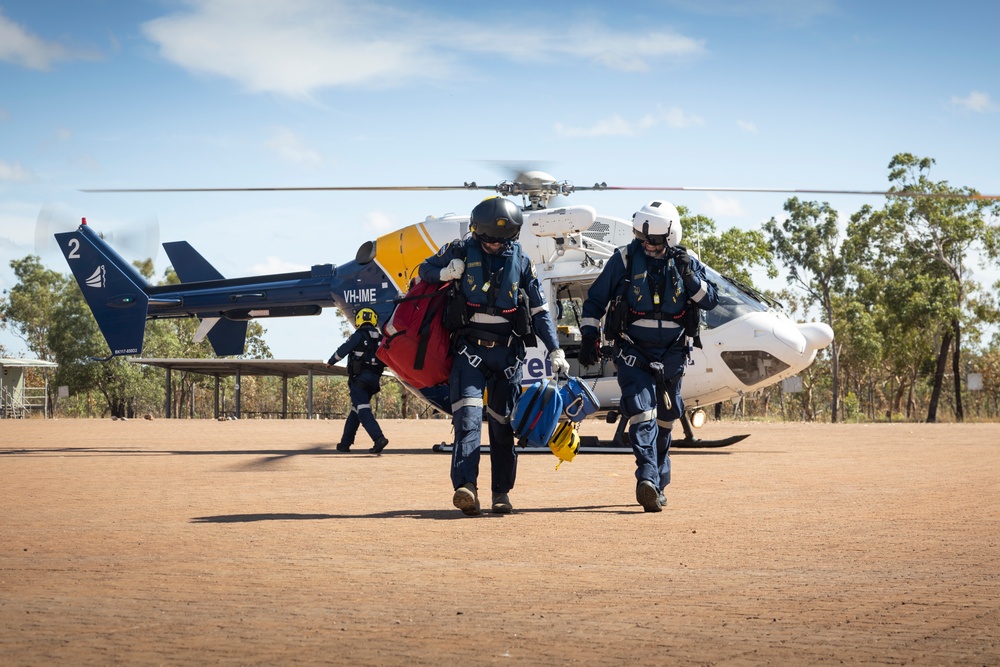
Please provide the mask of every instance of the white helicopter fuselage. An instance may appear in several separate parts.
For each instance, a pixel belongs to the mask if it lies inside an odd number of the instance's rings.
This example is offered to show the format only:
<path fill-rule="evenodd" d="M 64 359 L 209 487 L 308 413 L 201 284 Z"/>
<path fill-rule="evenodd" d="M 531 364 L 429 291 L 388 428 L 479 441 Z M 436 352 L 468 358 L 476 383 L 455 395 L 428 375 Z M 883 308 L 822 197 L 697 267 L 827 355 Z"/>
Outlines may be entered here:
<path fill-rule="evenodd" d="M 707 275 L 719 290 L 720 304 L 714 311 L 703 311 L 702 348 L 692 348 L 682 385 L 682 397 L 688 410 L 738 398 L 797 374 L 813 362 L 818 351 L 833 342 L 833 332 L 827 324 L 817 322 L 798 324 L 758 294 L 706 267 Z M 580 310 L 588 289 L 617 248 L 627 244 L 634 238 L 629 221 L 598 215 L 591 206 L 575 206 L 524 212 L 525 220 L 519 239 L 522 249 L 533 261 L 570 367 L 570 374 L 581 378 L 596 393 L 602 413 L 618 409 L 620 394 L 613 360 L 605 360 L 600 366 L 582 367 L 578 364 Z M 421 261 L 441 247 L 468 234 L 468 217 L 448 216 L 429 219 L 379 238 L 375 245 L 375 261 L 403 294 Z M 529 348 L 521 380 L 526 385 L 552 375 L 545 348 Z"/>

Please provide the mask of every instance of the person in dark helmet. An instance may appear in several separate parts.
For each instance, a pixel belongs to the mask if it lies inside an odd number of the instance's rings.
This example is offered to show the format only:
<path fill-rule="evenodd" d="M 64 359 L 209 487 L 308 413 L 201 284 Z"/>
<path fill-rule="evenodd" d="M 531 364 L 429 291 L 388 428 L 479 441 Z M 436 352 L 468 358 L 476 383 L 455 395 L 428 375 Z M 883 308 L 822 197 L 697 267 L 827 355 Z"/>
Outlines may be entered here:
<path fill-rule="evenodd" d="M 356 330 L 336 351 L 327 363 L 332 366 L 347 357 L 348 385 L 352 408 L 346 421 L 343 434 L 336 448 L 339 452 L 347 452 L 354 443 L 359 426 L 363 426 L 375 445 L 368 452 L 379 455 L 388 443 L 372 411 L 370 403 L 373 396 L 380 391 L 380 379 L 385 366 L 375 355 L 382 335 L 377 327 L 378 319 L 377 314 L 370 308 L 362 308 L 356 314 Z"/>
<path fill-rule="evenodd" d="M 682 415 L 681 382 L 688 357 L 687 331 L 691 331 L 690 317 L 699 318 L 698 309 L 711 310 L 719 303 L 715 286 L 707 280 L 703 265 L 680 245 L 681 228 L 679 211 L 669 202 L 657 200 L 642 207 L 633 217 L 634 240 L 627 246 L 621 247 L 606 263 L 601 273 L 589 289 L 582 311 L 580 364 L 584 366 L 594 365 L 601 360 L 600 332 L 601 320 L 611 303 L 611 310 L 605 323 L 604 338 L 613 345 L 613 358 L 621 391 L 620 410 L 629 425 L 629 436 L 636 460 L 636 499 L 646 512 L 660 512 L 666 503 L 665 488 L 670 482 L 670 452 L 672 422 Z"/>
<path fill-rule="evenodd" d="M 492 512 L 504 514 L 513 512 L 508 494 L 515 484 L 517 457 L 511 418 L 520 387 L 526 348 L 534 345 L 536 336 L 546 347 L 553 372 L 565 374 L 570 370 L 563 351 L 558 346 L 556 332 L 530 258 L 522 250 L 517 240 L 524 220 L 519 206 L 501 197 L 489 197 L 474 208 L 470 217 L 470 237 L 449 243 L 418 267 L 420 279 L 432 282 L 459 281 L 460 291 L 461 326 L 454 331 L 456 356 L 448 379 L 455 437 L 451 466 L 454 505 L 468 516 L 481 514 L 477 483 L 481 450 L 480 445 L 485 389 L 488 400 L 486 407 L 492 479 Z"/>

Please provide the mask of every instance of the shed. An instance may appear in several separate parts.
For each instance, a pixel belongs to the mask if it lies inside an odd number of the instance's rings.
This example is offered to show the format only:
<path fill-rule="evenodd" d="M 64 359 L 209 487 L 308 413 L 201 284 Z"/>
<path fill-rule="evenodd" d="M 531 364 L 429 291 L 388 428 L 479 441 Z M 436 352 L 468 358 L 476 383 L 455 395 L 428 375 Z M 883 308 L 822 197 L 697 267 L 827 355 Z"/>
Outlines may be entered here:
<path fill-rule="evenodd" d="M 59 367 L 56 363 L 34 359 L 0 358 L 0 418 L 26 418 L 32 410 L 42 410 L 43 416 L 48 417 L 48 374 L 43 372 L 44 384 L 40 387 L 27 387 L 25 381 L 25 371 L 30 368 L 53 369 Z"/>
<path fill-rule="evenodd" d="M 173 370 L 204 374 L 215 377 L 215 404 L 214 411 L 216 419 L 220 416 L 219 403 L 219 381 L 221 377 L 234 376 L 236 380 L 236 393 L 235 416 L 241 418 L 240 379 L 242 375 L 262 375 L 283 377 L 282 399 L 282 418 L 287 418 L 287 381 L 289 377 L 308 376 L 307 418 L 313 418 L 312 398 L 313 390 L 313 376 L 318 375 L 347 376 L 347 369 L 340 366 L 328 366 L 325 362 L 318 360 L 237 359 L 173 358 L 137 358 L 129 357 L 128 362 L 148 365 L 166 369 L 166 417 L 171 419 L 171 374 Z"/>

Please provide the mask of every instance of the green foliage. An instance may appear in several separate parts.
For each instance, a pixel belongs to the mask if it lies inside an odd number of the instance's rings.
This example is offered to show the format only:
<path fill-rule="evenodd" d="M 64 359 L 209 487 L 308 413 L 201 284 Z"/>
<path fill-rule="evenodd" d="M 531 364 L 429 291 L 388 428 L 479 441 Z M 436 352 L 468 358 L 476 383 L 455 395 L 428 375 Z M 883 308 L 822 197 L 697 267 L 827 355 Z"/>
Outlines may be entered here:
<path fill-rule="evenodd" d="M 851 255 L 856 262 L 855 285 L 859 298 L 887 304 L 883 324 L 896 371 L 900 373 L 902 364 L 909 366 L 912 384 L 929 368 L 942 367 L 953 343 L 952 367 L 961 367 L 962 332 L 972 322 L 996 322 L 997 313 L 993 296 L 972 279 L 969 264 L 977 256 L 981 262 L 996 261 L 998 228 L 992 221 L 1000 211 L 996 203 L 967 197 L 975 192 L 968 188 L 953 188 L 943 181 L 932 181 L 929 174 L 935 160 L 904 153 L 895 155 L 889 165 L 890 191 L 920 192 L 935 196 L 913 197 L 890 197 L 880 212 L 866 206 L 852 217 L 849 229 Z M 936 421 L 937 397 L 943 389 L 944 375 L 931 371 L 933 382 L 927 421 Z M 956 415 L 960 420 L 963 415 L 959 378 L 954 378 Z"/>
<path fill-rule="evenodd" d="M 696 251 L 702 261 L 724 275 L 732 277 L 748 285 L 753 285 L 752 270 L 756 267 L 763 267 L 768 277 L 773 278 L 777 276 L 777 269 L 774 262 L 774 258 L 763 233 L 757 230 L 743 230 L 735 227 L 725 231 L 720 235 L 715 235 L 715 221 L 703 215 L 690 216 L 686 207 L 678 206 L 684 233 L 682 241 L 685 246 Z"/>
<path fill-rule="evenodd" d="M 842 286 L 845 273 L 845 262 L 840 247 L 840 232 L 837 212 L 826 203 L 803 202 L 793 197 L 786 202 L 784 208 L 789 214 L 788 218 L 780 225 L 774 217 L 763 226 L 770 240 L 770 248 L 777 258 L 783 262 L 788 272 L 786 278 L 788 283 L 799 287 L 821 304 L 825 315 L 831 316 L 832 307 L 830 293 Z"/>
<path fill-rule="evenodd" d="M 29 255 L 20 260 L 12 260 L 9 265 L 13 270 L 18 282 L 12 289 L 4 291 L 3 298 L 0 302 L 0 321 L 26 343 L 29 349 L 41 360 L 51 361 L 55 358 L 47 342 L 47 326 L 49 318 L 59 299 L 59 295 L 63 293 L 72 281 L 68 277 L 43 267 L 38 256 Z"/>
<path fill-rule="evenodd" d="M 834 329 L 835 339 L 832 345 L 831 388 L 831 419 L 837 422 L 839 395 L 839 352 L 843 345 L 839 338 L 841 333 L 834 307 L 835 294 L 843 289 L 846 272 L 846 264 L 841 238 L 838 213 L 826 203 L 803 202 L 793 196 L 783 207 L 790 216 L 780 225 L 774 217 L 763 226 L 770 239 L 770 248 L 788 270 L 787 282 L 802 289 L 812 302 L 819 306 L 826 322 Z"/>
<path fill-rule="evenodd" d="M 860 401 L 855 393 L 849 391 L 845 396 L 842 404 L 845 421 L 856 421 L 859 415 Z"/>

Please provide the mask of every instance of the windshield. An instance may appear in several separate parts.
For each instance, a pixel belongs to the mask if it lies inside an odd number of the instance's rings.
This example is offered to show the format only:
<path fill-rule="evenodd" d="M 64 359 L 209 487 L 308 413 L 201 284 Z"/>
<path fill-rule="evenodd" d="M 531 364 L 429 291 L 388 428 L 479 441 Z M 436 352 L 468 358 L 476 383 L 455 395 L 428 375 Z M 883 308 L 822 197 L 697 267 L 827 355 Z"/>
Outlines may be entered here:
<path fill-rule="evenodd" d="M 780 304 L 769 300 L 748 286 L 723 276 L 709 266 L 702 264 L 706 272 L 706 277 L 716 286 L 719 298 L 719 305 L 711 311 L 702 310 L 701 314 L 703 326 L 708 329 L 717 327 L 735 319 L 751 313 L 768 311 L 769 307 L 780 308 Z M 592 281 L 579 280 L 555 285 L 556 319 L 562 332 L 568 331 L 566 326 L 578 333 L 581 318 L 582 304 Z"/>
<path fill-rule="evenodd" d="M 769 306 L 752 295 L 752 290 L 744 285 L 742 290 L 736 283 L 723 276 L 708 266 L 703 265 L 708 279 L 717 287 L 719 302 L 715 309 L 708 311 L 702 310 L 703 325 L 707 328 L 714 328 L 750 313 L 767 311 Z"/>

